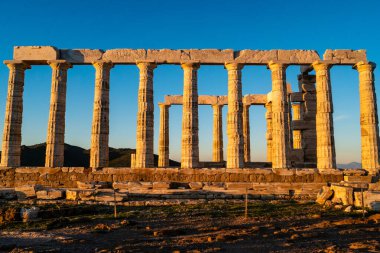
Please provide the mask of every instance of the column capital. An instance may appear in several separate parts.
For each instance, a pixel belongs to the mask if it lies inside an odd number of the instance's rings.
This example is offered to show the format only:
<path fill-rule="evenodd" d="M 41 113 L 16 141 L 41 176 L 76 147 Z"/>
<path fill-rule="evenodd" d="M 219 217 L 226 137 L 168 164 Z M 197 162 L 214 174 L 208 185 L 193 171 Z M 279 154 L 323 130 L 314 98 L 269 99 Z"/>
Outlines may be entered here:
<path fill-rule="evenodd" d="M 157 66 L 158 65 L 154 62 L 150 61 L 136 61 L 136 63 L 137 67 L 141 70 L 146 69 L 152 70 L 156 68 Z"/>
<path fill-rule="evenodd" d="M 200 64 L 199 61 L 188 61 L 184 62 L 181 62 L 181 68 L 185 70 L 185 69 L 189 69 L 196 70 L 200 68 Z"/>
<path fill-rule="evenodd" d="M 30 64 L 26 63 L 25 61 L 15 60 L 6 60 L 3 62 L 9 69 L 20 68 L 24 70 L 29 69 L 31 69 L 31 68 Z"/>
<path fill-rule="evenodd" d="M 329 70 L 332 66 L 332 64 L 327 62 L 321 61 L 316 61 L 312 63 L 312 67 L 313 67 L 315 71 L 324 70 Z"/>
<path fill-rule="evenodd" d="M 99 60 L 97 61 L 92 62 L 92 66 L 93 65 L 95 69 L 106 69 L 111 70 L 109 69 L 113 68 L 114 64 L 110 61 Z"/>
<path fill-rule="evenodd" d="M 352 67 L 352 68 L 357 70 L 358 72 L 367 71 L 372 71 L 376 68 L 376 64 L 372 62 L 369 62 L 361 61 L 357 63 Z"/>
<path fill-rule="evenodd" d="M 244 65 L 245 64 L 233 62 L 226 62 L 224 65 L 225 69 L 230 70 L 239 70 L 243 69 Z"/>
<path fill-rule="evenodd" d="M 287 70 L 285 69 L 289 66 L 287 64 L 280 62 L 271 61 L 269 62 L 268 63 L 267 68 L 271 70 L 272 71 L 283 69 L 281 70 Z"/>
<path fill-rule="evenodd" d="M 52 61 L 47 61 L 47 62 L 53 70 L 54 69 L 68 69 L 72 67 L 72 64 L 68 62 L 65 60 L 50 60 Z"/>
<path fill-rule="evenodd" d="M 165 109 L 163 108 L 168 108 L 172 105 L 171 104 L 163 103 L 158 103 L 159 107 Z"/>

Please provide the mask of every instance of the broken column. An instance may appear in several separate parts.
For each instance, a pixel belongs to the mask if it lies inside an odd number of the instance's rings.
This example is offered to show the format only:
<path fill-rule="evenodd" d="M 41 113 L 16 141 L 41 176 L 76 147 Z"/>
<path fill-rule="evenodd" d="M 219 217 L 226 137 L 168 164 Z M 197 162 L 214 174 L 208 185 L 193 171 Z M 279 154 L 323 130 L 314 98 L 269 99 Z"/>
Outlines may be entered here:
<path fill-rule="evenodd" d="M 376 66 L 374 63 L 360 62 L 353 66 L 359 73 L 359 83 L 360 105 L 360 115 L 361 137 L 361 156 L 362 168 L 366 170 L 371 174 L 375 174 L 379 172 L 379 136 L 378 121 L 376 97 L 374 83 L 374 70 Z"/>
<path fill-rule="evenodd" d="M 244 148 L 244 162 L 248 162 L 247 163 L 251 161 L 250 142 L 250 131 L 249 112 L 250 104 L 243 104 L 243 130 Z"/>
<path fill-rule="evenodd" d="M 266 132 L 267 150 L 267 160 L 268 162 L 272 162 L 272 104 L 269 102 L 265 104 L 266 111 L 265 115 L 266 119 L 266 128 L 267 128 Z"/>
<path fill-rule="evenodd" d="M 225 66 L 228 72 L 228 103 L 227 126 L 227 134 L 228 138 L 227 153 L 227 168 L 240 168 L 244 167 L 244 149 L 242 113 L 243 113 L 242 96 L 241 71 L 244 65 L 236 63 L 226 63 Z"/>
<path fill-rule="evenodd" d="M 153 95 L 153 71 L 156 66 L 153 62 L 138 62 L 137 65 L 140 71 L 140 78 L 138 94 L 138 106 L 136 136 L 136 155 L 135 168 L 148 168 L 154 166 L 153 143 L 154 112 Z"/>
<path fill-rule="evenodd" d="M 312 65 L 316 73 L 316 97 L 317 101 L 316 116 L 316 124 L 317 146 L 317 167 L 320 171 L 324 171 L 336 168 L 336 164 L 335 147 L 334 140 L 333 117 L 332 118 L 333 108 L 331 91 L 330 72 L 330 65 L 321 61 L 316 61 Z"/>
<path fill-rule="evenodd" d="M 199 140 L 198 134 L 199 130 L 198 125 L 198 99 L 197 76 L 197 71 L 200 66 L 198 62 L 188 62 L 180 64 L 184 72 L 184 80 L 183 103 L 182 133 L 182 147 L 181 168 L 193 168 L 198 167 L 199 161 Z"/>
<path fill-rule="evenodd" d="M 216 162 L 223 162 L 223 140 L 222 119 L 222 109 L 223 105 L 215 104 L 213 106 L 212 104 L 213 112 L 213 161 Z"/>
<path fill-rule="evenodd" d="M 170 105 L 162 103 L 159 103 L 160 113 L 160 121 L 159 138 L 158 157 L 159 155 L 158 162 L 158 166 L 161 167 L 168 167 L 169 165 L 169 109 Z"/>
<path fill-rule="evenodd" d="M 67 71 L 72 66 L 64 60 L 56 60 L 54 61 L 50 61 L 48 62 L 52 69 L 52 80 L 51 91 L 50 108 L 48 126 L 47 131 L 46 152 L 45 163 L 45 167 L 62 167 L 64 164 L 64 146 L 65 124 L 66 98 L 66 93 Z"/>
<path fill-rule="evenodd" d="M 108 166 L 109 156 L 109 148 L 108 144 L 109 138 L 109 87 L 110 71 L 113 66 L 112 62 L 106 61 L 97 61 L 92 64 L 96 70 L 95 88 L 94 101 L 93 116 L 92 125 L 91 142 L 90 161 L 90 167 L 94 168 Z"/>
<path fill-rule="evenodd" d="M 302 149 L 302 134 L 301 130 L 293 130 L 293 149 Z M 294 103 L 292 104 L 293 114 L 293 120 L 301 120 L 301 115 L 300 104 L 296 104 Z"/>
<path fill-rule="evenodd" d="M 289 136 L 289 115 L 289 111 L 287 94 L 286 77 L 286 70 L 287 66 L 280 63 L 270 62 L 267 67 L 271 70 L 272 76 L 272 145 L 272 168 L 276 169 L 287 168 L 290 166 L 289 157 L 290 153 Z"/>
<path fill-rule="evenodd" d="M 24 78 L 26 69 L 30 69 L 31 66 L 22 61 L 4 61 L 10 71 L 9 73 L 8 86 L 8 92 L 6 104 L 6 109 L 4 122 L 4 126 L 1 159 L 1 166 L 10 167 L 15 167 L 20 166 L 21 148 L 21 138 L 22 140 L 21 131 L 22 124 L 23 102 Z"/>

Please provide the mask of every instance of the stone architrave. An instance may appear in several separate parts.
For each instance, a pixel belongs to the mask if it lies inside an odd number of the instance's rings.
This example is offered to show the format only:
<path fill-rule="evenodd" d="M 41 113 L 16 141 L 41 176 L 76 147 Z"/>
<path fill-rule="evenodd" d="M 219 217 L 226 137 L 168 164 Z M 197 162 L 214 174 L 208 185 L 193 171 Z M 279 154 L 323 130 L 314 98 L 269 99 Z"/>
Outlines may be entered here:
<path fill-rule="evenodd" d="M 249 162 L 251 161 L 250 142 L 250 126 L 249 111 L 250 105 L 248 104 L 243 104 L 243 129 L 244 147 L 244 162 Z"/>
<path fill-rule="evenodd" d="M 135 168 L 148 168 L 154 166 L 153 142 L 154 128 L 154 114 L 153 91 L 153 71 L 156 66 L 153 62 L 138 62 L 137 65 L 140 71 L 140 78 L 138 96 L 137 130 L 136 131 L 136 157 Z"/>
<path fill-rule="evenodd" d="M 169 111 L 170 105 L 168 105 L 163 103 L 159 103 L 160 113 L 160 124 L 159 135 L 159 139 L 158 156 L 159 154 L 158 162 L 158 166 L 161 167 L 168 167 L 169 165 Z"/>
<path fill-rule="evenodd" d="M 216 162 L 223 162 L 223 140 L 222 119 L 222 109 L 223 105 L 218 104 L 214 104 L 213 106 L 212 104 L 213 112 L 213 161 Z"/>
<path fill-rule="evenodd" d="M 182 147 L 181 168 L 193 168 L 198 167 L 199 163 L 199 139 L 198 134 L 199 130 L 198 123 L 198 98 L 197 75 L 197 71 L 200 66 L 198 62 L 188 62 L 180 64 L 184 72 L 184 80 L 183 103 L 182 133 Z"/>
<path fill-rule="evenodd" d="M 272 75 L 272 168 L 277 169 L 288 168 L 290 165 L 289 159 L 290 161 L 289 128 L 289 111 L 287 95 L 286 76 L 286 70 L 287 66 L 283 64 L 273 62 L 269 62 L 268 66 L 271 71 Z"/>
<path fill-rule="evenodd" d="M 336 160 L 334 138 L 333 117 L 332 115 L 333 111 L 333 107 L 331 91 L 330 72 L 330 65 L 321 61 L 316 61 L 312 65 L 316 73 L 316 94 L 317 106 L 316 111 L 316 124 L 317 146 L 317 168 L 321 171 L 325 171 L 337 168 L 336 167 Z"/>
<path fill-rule="evenodd" d="M 234 63 L 226 63 L 225 66 L 228 72 L 228 103 L 227 126 L 227 134 L 228 138 L 227 151 L 227 168 L 244 168 L 244 151 L 243 128 L 242 115 L 243 111 L 242 96 L 241 70 L 244 66 L 242 64 Z"/>
<path fill-rule="evenodd" d="M 9 69 L 8 91 L 5 116 L 1 159 L 1 166 L 8 167 L 16 167 L 20 166 L 21 148 L 21 138 L 22 140 L 21 131 L 22 124 L 23 102 L 24 78 L 26 69 L 30 69 L 29 65 L 22 61 L 5 61 L 5 63 Z"/>
<path fill-rule="evenodd" d="M 359 72 L 359 81 L 360 103 L 360 114 L 361 136 L 361 156 L 362 168 L 366 170 L 371 174 L 375 174 L 379 172 L 379 135 L 378 120 L 376 98 L 374 83 L 374 70 L 376 66 L 374 63 L 360 62 L 353 67 Z"/>
<path fill-rule="evenodd" d="M 272 162 L 272 104 L 269 102 L 265 104 L 266 111 L 265 115 L 266 119 L 266 125 L 267 129 L 266 132 L 267 150 L 267 160 L 268 162 Z"/>
<path fill-rule="evenodd" d="M 97 61 L 92 64 L 96 70 L 95 90 L 94 99 L 93 117 L 92 124 L 91 146 L 90 157 L 90 167 L 95 168 L 108 166 L 109 156 L 109 148 L 108 144 L 109 140 L 109 88 L 110 71 L 113 66 L 112 62 L 106 61 Z"/>
<path fill-rule="evenodd" d="M 293 149 L 302 149 L 302 134 L 301 130 L 293 130 Z M 301 120 L 301 105 L 299 104 L 292 104 L 293 114 L 293 120 Z"/>
<path fill-rule="evenodd" d="M 66 100 L 67 70 L 72 66 L 64 60 L 56 60 L 54 61 L 50 61 L 48 62 L 52 69 L 52 80 L 51 91 L 50 108 L 47 135 L 46 148 L 45 167 L 60 167 L 64 166 L 64 146 L 65 124 Z"/>

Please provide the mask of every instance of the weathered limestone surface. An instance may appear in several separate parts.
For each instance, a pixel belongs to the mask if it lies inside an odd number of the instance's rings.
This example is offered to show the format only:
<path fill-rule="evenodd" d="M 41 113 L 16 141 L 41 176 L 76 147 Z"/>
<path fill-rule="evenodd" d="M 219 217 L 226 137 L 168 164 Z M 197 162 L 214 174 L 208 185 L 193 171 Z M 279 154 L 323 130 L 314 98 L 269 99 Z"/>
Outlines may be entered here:
<path fill-rule="evenodd" d="M 93 115 L 91 141 L 90 163 L 90 167 L 94 168 L 108 166 L 109 154 L 108 140 L 109 138 L 109 87 L 110 71 L 114 64 L 104 61 L 98 61 L 93 64 L 96 70 L 95 89 Z"/>
<path fill-rule="evenodd" d="M 66 60 L 67 61 L 71 63 L 81 64 L 84 63 L 91 63 L 95 61 L 101 60 L 102 56 L 104 52 L 102 50 L 96 49 L 70 49 L 64 50 L 66 49 L 61 49 L 60 52 L 60 59 Z"/>
<path fill-rule="evenodd" d="M 271 62 L 268 66 L 272 73 L 272 93 L 271 91 L 272 106 L 272 168 L 278 169 L 283 168 L 288 168 L 290 164 L 289 163 L 290 146 L 289 143 L 289 130 L 288 132 L 289 124 L 289 111 L 287 95 L 286 80 L 286 67 L 288 66 L 282 64 Z"/>
<path fill-rule="evenodd" d="M 240 168 L 244 167 L 244 147 L 242 119 L 242 113 L 243 109 L 242 102 L 242 94 L 241 73 L 241 69 L 244 67 L 240 64 L 234 63 L 227 63 L 225 66 L 228 72 L 228 103 L 227 126 L 227 134 L 228 138 L 227 149 L 227 168 Z"/>
<path fill-rule="evenodd" d="M 302 149 L 302 134 L 300 130 L 293 130 L 293 148 L 296 149 Z M 293 114 L 293 120 L 301 120 L 301 108 L 300 104 L 292 104 Z"/>
<path fill-rule="evenodd" d="M 182 145 L 181 168 L 193 168 L 198 166 L 199 160 L 199 146 L 198 127 L 198 98 L 197 75 L 197 71 L 200 65 L 196 62 L 189 62 L 181 64 L 184 72 L 184 80 L 183 103 L 182 132 Z"/>
<path fill-rule="evenodd" d="M 144 168 L 153 167 L 154 163 L 153 150 L 153 142 L 154 120 L 153 88 L 153 71 L 156 66 L 155 64 L 148 62 L 140 62 L 136 64 L 140 70 L 140 81 L 138 95 L 137 129 L 136 132 L 136 153 L 135 168 Z"/>
<path fill-rule="evenodd" d="M 326 50 L 323 56 L 323 60 L 335 62 L 333 63 L 338 64 L 345 64 L 350 65 L 355 64 L 361 61 L 366 61 L 367 59 L 366 54 L 366 50 L 333 50 L 330 49 Z"/>
<path fill-rule="evenodd" d="M 266 104 L 265 105 L 266 111 L 265 115 L 266 121 L 266 126 L 267 130 L 266 132 L 267 150 L 267 160 L 268 162 L 272 162 L 272 129 L 272 104 L 271 102 Z"/>
<path fill-rule="evenodd" d="M 333 108 L 331 90 L 330 76 L 330 72 L 329 70 L 331 66 L 325 63 L 321 62 L 312 63 L 316 73 L 316 98 L 317 102 L 316 115 L 316 125 L 317 147 L 317 168 L 320 170 L 325 170 L 332 169 L 336 168 L 335 143 L 334 142 L 333 116 L 332 118 Z"/>
<path fill-rule="evenodd" d="M 50 46 L 15 46 L 13 56 L 14 60 L 20 60 L 31 61 L 44 62 L 46 65 L 46 61 L 54 60 L 58 60 L 59 58 L 59 51 L 57 48 Z"/>
<path fill-rule="evenodd" d="M 159 138 L 159 142 L 158 153 L 159 157 L 158 164 L 159 167 L 168 167 L 169 165 L 169 107 L 171 106 L 163 103 L 159 103 L 160 113 L 160 121 Z"/>
<path fill-rule="evenodd" d="M 374 85 L 374 79 L 373 72 L 375 65 L 370 63 L 360 62 L 353 67 L 359 71 L 359 81 L 360 103 L 360 114 L 361 136 L 361 157 L 362 167 L 368 171 L 372 174 L 378 173 L 379 169 L 379 134 L 378 121 L 376 97 Z"/>
<path fill-rule="evenodd" d="M 222 119 L 222 105 L 214 104 L 216 105 L 212 105 L 213 111 L 213 161 L 216 162 L 223 162 L 223 140 Z"/>
<path fill-rule="evenodd" d="M 250 145 L 250 130 L 249 107 L 251 106 L 244 104 L 243 105 L 243 130 L 244 148 L 244 162 L 249 162 L 251 161 L 250 156 L 251 158 Z"/>
<path fill-rule="evenodd" d="M 24 78 L 26 69 L 30 69 L 30 66 L 21 61 L 5 61 L 4 63 L 9 67 L 8 91 L 4 123 L 3 139 L 2 143 L 1 164 L 2 166 L 15 167 L 20 166 L 21 146 L 21 129 L 22 125 L 23 103 Z"/>
<path fill-rule="evenodd" d="M 64 163 L 64 141 L 65 129 L 66 95 L 67 69 L 71 67 L 71 64 L 69 64 L 65 61 L 61 60 L 51 61 L 49 63 L 52 69 L 52 80 L 51 91 L 50 108 L 48 125 L 47 132 L 46 150 L 45 167 L 63 167 Z"/>
<path fill-rule="evenodd" d="M 228 96 L 217 96 L 205 95 L 201 95 L 199 96 L 198 97 L 198 105 L 215 105 L 213 104 L 222 105 L 227 105 L 228 103 Z M 248 105 L 265 105 L 267 102 L 267 95 L 265 94 L 248 94 L 243 97 L 243 104 Z M 164 101 L 165 104 L 176 105 L 182 105 L 183 103 L 183 96 L 181 95 L 166 95 Z"/>

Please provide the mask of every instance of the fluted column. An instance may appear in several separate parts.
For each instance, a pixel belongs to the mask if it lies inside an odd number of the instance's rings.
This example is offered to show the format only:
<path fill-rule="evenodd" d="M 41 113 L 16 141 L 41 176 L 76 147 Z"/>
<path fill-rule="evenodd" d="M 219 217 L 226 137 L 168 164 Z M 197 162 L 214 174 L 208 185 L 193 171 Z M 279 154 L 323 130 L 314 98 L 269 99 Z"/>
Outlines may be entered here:
<path fill-rule="evenodd" d="M 362 168 L 366 170 L 371 174 L 375 174 L 379 172 L 379 135 L 378 120 L 376 96 L 374 82 L 374 70 L 376 65 L 372 63 L 360 62 L 353 67 L 359 72 L 359 82 L 360 104 L 360 115 L 361 137 L 361 156 Z"/>
<path fill-rule="evenodd" d="M 293 149 L 302 149 L 302 135 L 301 130 L 293 130 Z M 301 105 L 299 104 L 292 104 L 293 114 L 293 119 L 296 120 L 300 120 L 301 118 Z"/>
<path fill-rule="evenodd" d="M 271 103 L 267 103 L 265 104 L 266 112 L 265 116 L 266 118 L 266 128 L 267 128 L 266 132 L 267 150 L 267 160 L 268 162 L 272 162 L 272 122 L 272 105 Z"/>
<path fill-rule="evenodd" d="M 52 69 L 52 78 L 51 91 L 50 108 L 48 126 L 47 131 L 46 152 L 45 163 L 45 167 L 62 167 L 64 164 L 64 146 L 65 124 L 66 100 L 66 93 L 67 71 L 72 66 L 64 60 L 57 60 L 48 62 Z"/>
<path fill-rule="evenodd" d="M 228 72 L 228 103 L 227 126 L 227 134 L 228 138 L 227 151 L 227 168 L 240 168 L 244 167 L 244 148 L 243 131 L 242 112 L 243 114 L 242 95 L 241 70 L 243 67 L 243 65 L 236 63 L 226 63 L 225 66 Z"/>
<path fill-rule="evenodd" d="M 331 91 L 330 74 L 330 65 L 320 61 L 317 61 L 312 65 L 315 70 L 316 74 L 316 98 L 317 102 L 316 121 L 317 149 L 317 168 L 322 171 L 336 168 L 336 162 L 335 149 L 334 138 L 333 117 L 332 115 L 333 111 L 333 107 Z"/>
<path fill-rule="evenodd" d="M 6 109 L 4 122 L 4 126 L 1 159 L 1 166 L 12 167 L 20 166 L 21 148 L 21 142 L 22 138 L 21 133 L 22 121 L 23 103 L 24 78 L 26 69 L 30 69 L 29 65 L 21 61 L 4 61 L 10 71 L 9 73 L 8 86 L 8 92 L 6 104 Z"/>
<path fill-rule="evenodd" d="M 249 162 L 251 161 L 250 142 L 250 128 L 249 111 L 250 105 L 248 104 L 243 104 L 243 130 L 244 148 L 244 162 Z"/>
<path fill-rule="evenodd" d="M 169 165 L 169 109 L 170 105 L 162 103 L 159 103 L 160 113 L 160 124 L 159 135 L 159 139 L 158 156 L 159 154 L 158 162 L 158 166 L 161 167 L 168 167 Z"/>
<path fill-rule="evenodd" d="M 278 63 L 270 62 L 268 66 L 271 71 L 272 75 L 272 168 L 276 169 L 287 168 L 290 166 L 290 156 L 289 133 L 289 121 L 288 123 L 289 117 L 289 110 L 287 97 L 286 74 L 286 65 Z"/>
<path fill-rule="evenodd" d="M 90 162 L 90 167 L 94 168 L 108 166 L 109 156 L 109 148 L 108 144 L 109 140 L 109 88 L 110 71 L 113 66 L 112 62 L 104 61 L 98 61 L 93 63 L 93 65 L 96 70 L 95 88 L 94 101 L 93 113 L 92 128 L 91 143 Z"/>
<path fill-rule="evenodd" d="M 197 76 L 197 71 L 200 66 L 199 63 L 191 62 L 186 63 L 180 64 L 184 71 L 184 80 L 183 103 L 182 133 L 182 147 L 181 168 L 193 168 L 198 166 L 199 162 L 199 139 L 198 134 L 199 130 L 198 125 L 198 99 Z"/>
<path fill-rule="evenodd" d="M 216 162 L 223 162 L 223 140 L 222 119 L 222 109 L 223 105 L 215 104 L 216 105 L 212 105 L 213 111 L 213 161 Z"/>
<path fill-rule="evenodd" d="M 153 62 L 138 62 L 137 65 L 140 71 L 140 78 L 138 96 L 138 106 L 136 136 L 136 157 L 135 168 L 148 168 L 154 166 L 153 143 L 154 114 L 153 93 L 153 71 L 156 66 Z"/>

